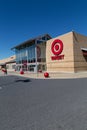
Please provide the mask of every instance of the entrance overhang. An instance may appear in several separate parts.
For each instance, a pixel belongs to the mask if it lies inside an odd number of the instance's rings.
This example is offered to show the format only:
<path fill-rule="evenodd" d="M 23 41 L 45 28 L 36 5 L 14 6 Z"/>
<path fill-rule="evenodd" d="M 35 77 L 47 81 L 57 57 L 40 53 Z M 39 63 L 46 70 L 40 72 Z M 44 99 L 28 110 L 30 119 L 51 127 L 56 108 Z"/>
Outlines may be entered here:
<path fill-rule="evenodd" d="M 82 52 L 84 56 L 87 56 L 87 48 L 81 48 Z"/>

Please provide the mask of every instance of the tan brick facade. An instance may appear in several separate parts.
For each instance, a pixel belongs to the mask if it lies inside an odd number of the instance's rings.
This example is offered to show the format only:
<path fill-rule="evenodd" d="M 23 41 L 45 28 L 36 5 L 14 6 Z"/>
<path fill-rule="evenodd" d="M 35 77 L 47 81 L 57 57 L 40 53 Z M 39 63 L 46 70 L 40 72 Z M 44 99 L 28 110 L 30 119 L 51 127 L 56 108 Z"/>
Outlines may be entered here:
<path fill-rule="evenodd" d="M 83 71 L 87 70 L 87 62 L 84 57 L 82 52 L 81 48 L 87 48 L 87 37 L 76 33 L 72 33 L 75 35 L 73 35 L 73 39 L 74 53 L 74 68 L 75 72 L 79 71 Z"/>
<path fill-rule="evenodd" d="M 0 70 L 1 68 L 5 68 L 5 67 L 9 70 L 14 70 L 14 67 L 12 66 L 16 66 L 15 58 L 16 58 L 14 54 L 13 56 L 0 60 Z"/>
<path fill-rule="evenodd" d="M 87 63 L 82 53 L 81 47 L 82 48 L 87 48 L 87 37 L 73 32 L 72 32 L 65 34 L 52 39 L 48 41 L 47 40 L 46 49 L 46 57 L 47 71 L 52 72 L 74 72 L 87 70 Z M 53 57 L 54 55 L 51 49 L 52 45 L 52 44 L 55 39 L 60 39 L 63 43 L 63 50 L 61 54 L 59 55 L 64 55 L 64 59 L 54 60 L 51 59 L 52 55 Z"/>

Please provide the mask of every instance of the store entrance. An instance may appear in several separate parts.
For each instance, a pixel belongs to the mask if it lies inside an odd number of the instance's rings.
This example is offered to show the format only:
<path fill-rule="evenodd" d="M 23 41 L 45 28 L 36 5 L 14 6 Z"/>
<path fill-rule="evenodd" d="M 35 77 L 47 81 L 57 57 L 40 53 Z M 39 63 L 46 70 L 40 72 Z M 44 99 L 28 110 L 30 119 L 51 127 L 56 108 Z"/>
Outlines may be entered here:
<path fill-rule="evenodd" d="M 35 73 L 39 72 L 46 71 L 46 65 L 44 64 L 37 64 L 39 65 L 33 64 L 35 65 L 28 65 L 28 72 L 35 72 Z"/>
<path fill-rule="evenodd" d="M 33 72 L 35 72 L 36 68 L 36 65 L 29 65 L 28 67 L 28 71 Z"/>
<path fill-rule="evenodd" d="M 40 64 L 42 63 L 38 64 L 40 63 L 36 64 L 32 64 L 24 65 L 16 65 L 16 66 L 15 70 L 18 71 L 20 71 L 22 69 L 24 71 L 32 72 L 37 73 L 38 72 L 42 72 L 46 71 L 46 64 L 44 63 Z"/>

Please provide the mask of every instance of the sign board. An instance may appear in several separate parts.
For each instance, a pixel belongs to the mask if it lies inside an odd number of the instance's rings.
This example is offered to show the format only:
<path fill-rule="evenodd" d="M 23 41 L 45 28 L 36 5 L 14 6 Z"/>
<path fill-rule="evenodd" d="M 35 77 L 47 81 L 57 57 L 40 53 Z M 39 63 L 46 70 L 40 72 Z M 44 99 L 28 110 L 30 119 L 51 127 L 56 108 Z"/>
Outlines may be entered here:
<path fill-rule="evenodd" d="M 51 49 L 51 50 L 54 55 L 55 56 L 51 56 L 51 59 L 54 60 L 60 60 L 64 59 L 64 55 L 61 55 L 61 54 L 63 50 L 63 42 L 61 40 L 57 39 L 56 39 L 52 42 Z"/>

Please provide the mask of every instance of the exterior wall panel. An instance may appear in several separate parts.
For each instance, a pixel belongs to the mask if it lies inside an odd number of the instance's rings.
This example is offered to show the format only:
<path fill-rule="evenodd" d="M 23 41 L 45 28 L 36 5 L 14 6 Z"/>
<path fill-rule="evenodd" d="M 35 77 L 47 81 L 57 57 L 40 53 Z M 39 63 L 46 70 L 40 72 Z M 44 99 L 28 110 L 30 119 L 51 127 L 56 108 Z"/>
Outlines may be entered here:
<path fill-rule="evenodd" d="M 73 40 L 74 44 L 73 42 L 74 52 L 74 60 L 75 72 L 82 71 L 87 71 L 87 62 L 84 57 L 82 52 L 81 48 L 87 48 L 87 37 L 80 34 L 74 33 L 73 34 Z"/>
<path fill-rule="evenodd" d="M 57 37 L 48 41 L 47 40 L 46 49 L 46 59 L 47 67 L 47 71 L 52 72 L 60 72 L 58 71 L 64 72 L 71 71 L 69 72 L 74 72 L 74 58 L 73 43 L 73 33 L 71 32 L 72 33 L 68 33 L 64 35 Z M 56 39 L 60 39 L 63 43 L 63 47 L 64 45 L 63 50 L 61 54 L 62 55 L 64 55 L 64 59 L 58 60 L 53 60 L 52 61 L 51 56 L 55 56 L 54 55 L 51 50 L 51 48 L 52 42 Z"/>

